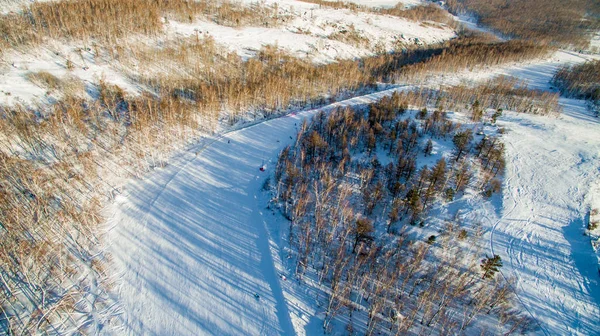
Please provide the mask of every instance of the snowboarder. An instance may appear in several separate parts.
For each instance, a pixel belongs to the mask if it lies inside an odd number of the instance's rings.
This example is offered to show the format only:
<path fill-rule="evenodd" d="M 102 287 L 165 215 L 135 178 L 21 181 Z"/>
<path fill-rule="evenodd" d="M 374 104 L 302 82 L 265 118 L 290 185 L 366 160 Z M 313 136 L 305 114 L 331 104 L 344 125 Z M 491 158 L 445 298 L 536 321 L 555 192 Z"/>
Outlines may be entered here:
<path fill-rule="evenodd" d="M 254 293 L 254 297 L 258 300 L 260 297 L 258 293 Z"/>

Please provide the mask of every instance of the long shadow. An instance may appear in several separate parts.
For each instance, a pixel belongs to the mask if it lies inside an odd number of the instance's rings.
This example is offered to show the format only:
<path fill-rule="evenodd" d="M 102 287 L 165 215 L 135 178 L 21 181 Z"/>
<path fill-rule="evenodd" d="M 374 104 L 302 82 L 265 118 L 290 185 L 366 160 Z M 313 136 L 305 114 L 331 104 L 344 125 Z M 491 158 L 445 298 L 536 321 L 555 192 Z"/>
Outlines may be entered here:
<path fill-rule="evenodd" d="M 600 124 L 600 118 L 594 116 L 587 106 L 586 107 L 587 102 L 583 100 L 571 98 L 560 98 L 559 102 L 562 107 L 563 105 L 563 114 L 579 120 L 594 124 Z"/>
<path fill-rule="evenodd" d="M 568 226 L 563 226 L 563 232 L 565 239 L 570 243 L 571 257 L 574 262 L 583 283 L 581 285 L 585 292 L 579 300 L 585 300 L 587 297 L 591 299 L 591 303 L 596 306 L 597 312 L 591 315 L 596 317 L 596 320 L 592 320 L 588 321 L 581 318 L 574 322 L 574 328 L 584 331 L 590 335 L 598 333 L 598 329 L 600 325 L 600 288 L 597 261 L 596 257 L 589 242 L 589 238 L 581 234 L 584 227 L 582 218 L 570 222 Z"/>
<path fill-rule="evenodd" d="M 190 162 L 184 160 L 154 176 L 158 181 L 138 182 L 128 187 L 129 201 L 121 210 L 121 223 L 116 226 L 113 253 L 123 269 L 122 289 L 126 314 L 123 319 L 129 333 L 142 334 L 161 334 L 168 333 L 233 335 L 238 334 L 293 334 L 294 330 L 276 273 L 264 224 L 256 214 L 254 194 L 259 188 L 257 176 L 261 159 L 273 157 L 284 143 L 275 140 L 289 138 L 290 127 L 301 118 L 290 118 L 284 121 L 275 121 L 234 133 L 226 140 L 216 143 Z M 257 292 L 262 295 L 258 302 L 252 294 Z"/>

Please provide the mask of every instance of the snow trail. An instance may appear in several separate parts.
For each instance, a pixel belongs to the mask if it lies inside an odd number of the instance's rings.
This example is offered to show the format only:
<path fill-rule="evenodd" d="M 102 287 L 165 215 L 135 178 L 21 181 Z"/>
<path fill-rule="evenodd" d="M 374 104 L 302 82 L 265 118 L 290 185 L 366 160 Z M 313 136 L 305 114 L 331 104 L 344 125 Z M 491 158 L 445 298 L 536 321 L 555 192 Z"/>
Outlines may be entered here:
<path fill-rule="evenodd" d="M 599 325 L 600 290 L 598 286 L 597 266 L 594 260 L 589 238 L 583 235 L 583 219 L 587 206 L 584 202 L 589 186 L 600 178 L 600 140 L 597 136 L 600 126 L 597 120 L 589 119 L 583 103 L 562 98 L 561 102 L 567 113 L 556 119 L 509 113 L 500 123 L 509 129 L 503 139 L 506 144 L 507 169 L 504 185 L 503 214 L 491 230 L 490 238 L 492 252 L 500 255 L 505 262 L 506 273 L 517 278 L 517 292 L 522 303 L 542 325 L 542 331 L 546 334 L 575 334 L 590 335 L 596 333 Z"/>

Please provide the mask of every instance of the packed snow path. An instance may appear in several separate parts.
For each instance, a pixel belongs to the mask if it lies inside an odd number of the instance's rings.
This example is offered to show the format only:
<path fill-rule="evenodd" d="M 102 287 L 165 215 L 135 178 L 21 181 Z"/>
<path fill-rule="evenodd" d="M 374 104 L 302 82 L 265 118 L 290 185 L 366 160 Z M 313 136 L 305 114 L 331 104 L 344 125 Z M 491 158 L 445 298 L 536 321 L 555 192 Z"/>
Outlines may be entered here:
<path fill-rule="evenodd" d="M 280 150 L 296 136 L 296 129 L 306 117 L 312 116 L 317 111 L 308 111 L 257 124 L 225 135 L 193 152 L 189 152 L 147 180 L 139 181 L 128 186 L 123 196 L 118 197 L 110 221 L 114 228 L 110 234 L 110 250 L 119 269 L 118 292 L 124 312 L 120 317 L 125 329 L 116 333 L 160 335 L 199 335 L 203 334 L 226 335 L 295 335 L 276 269 L 279 254 L 265 227 L 257 196 L 266 177 L 270 174 Z M 393 89 L 375 94 L 351 99 L 331 105 L 326 110 L 337 106 L 364 104 L 393 93 Z M 267 164 L 267 171 L 262 173 L 259 169 L 264 160 Z"/>
<path fill-rule="evenodd" d="M 510 130 L 502 139 L 506 145 L 507 166 L 505 179 L 502 216 L 494 225 L 490 236 L 492 252 L 500 255 L 505 262 L 505 274 L 515 276 L 517 280 L 517 292 L 522 303 L 541 324 L 539 332 L 549 335 L 567 335 L 571 334 L 590 335 L 597 334 L 600 329 L 600 290 L 597 264 L 588 237 L 584 236 L 584 219 L 587 209 L 584 199 L 594 182 L 600 180 L 600 125 L 598 119 L 590 117 L 581 101 L 563 99 L 562 104 L 566 111 L 559 119 L 512 114 L 506 116 L 501 123 Z"/>

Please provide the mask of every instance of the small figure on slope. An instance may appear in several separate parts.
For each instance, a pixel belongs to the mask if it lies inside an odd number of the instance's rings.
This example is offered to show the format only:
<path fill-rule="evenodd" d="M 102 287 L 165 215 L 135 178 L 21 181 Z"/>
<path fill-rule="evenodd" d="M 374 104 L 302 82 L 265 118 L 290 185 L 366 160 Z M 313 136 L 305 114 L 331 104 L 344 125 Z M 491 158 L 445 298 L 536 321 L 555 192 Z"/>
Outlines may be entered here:
<path fill-rule="evenodd" d="M 263 161 L 265 160 L 263 160 L 261 165 L 259 169 L 262 172 L 266 171 L 267 166 L 265 162 Z"/>

